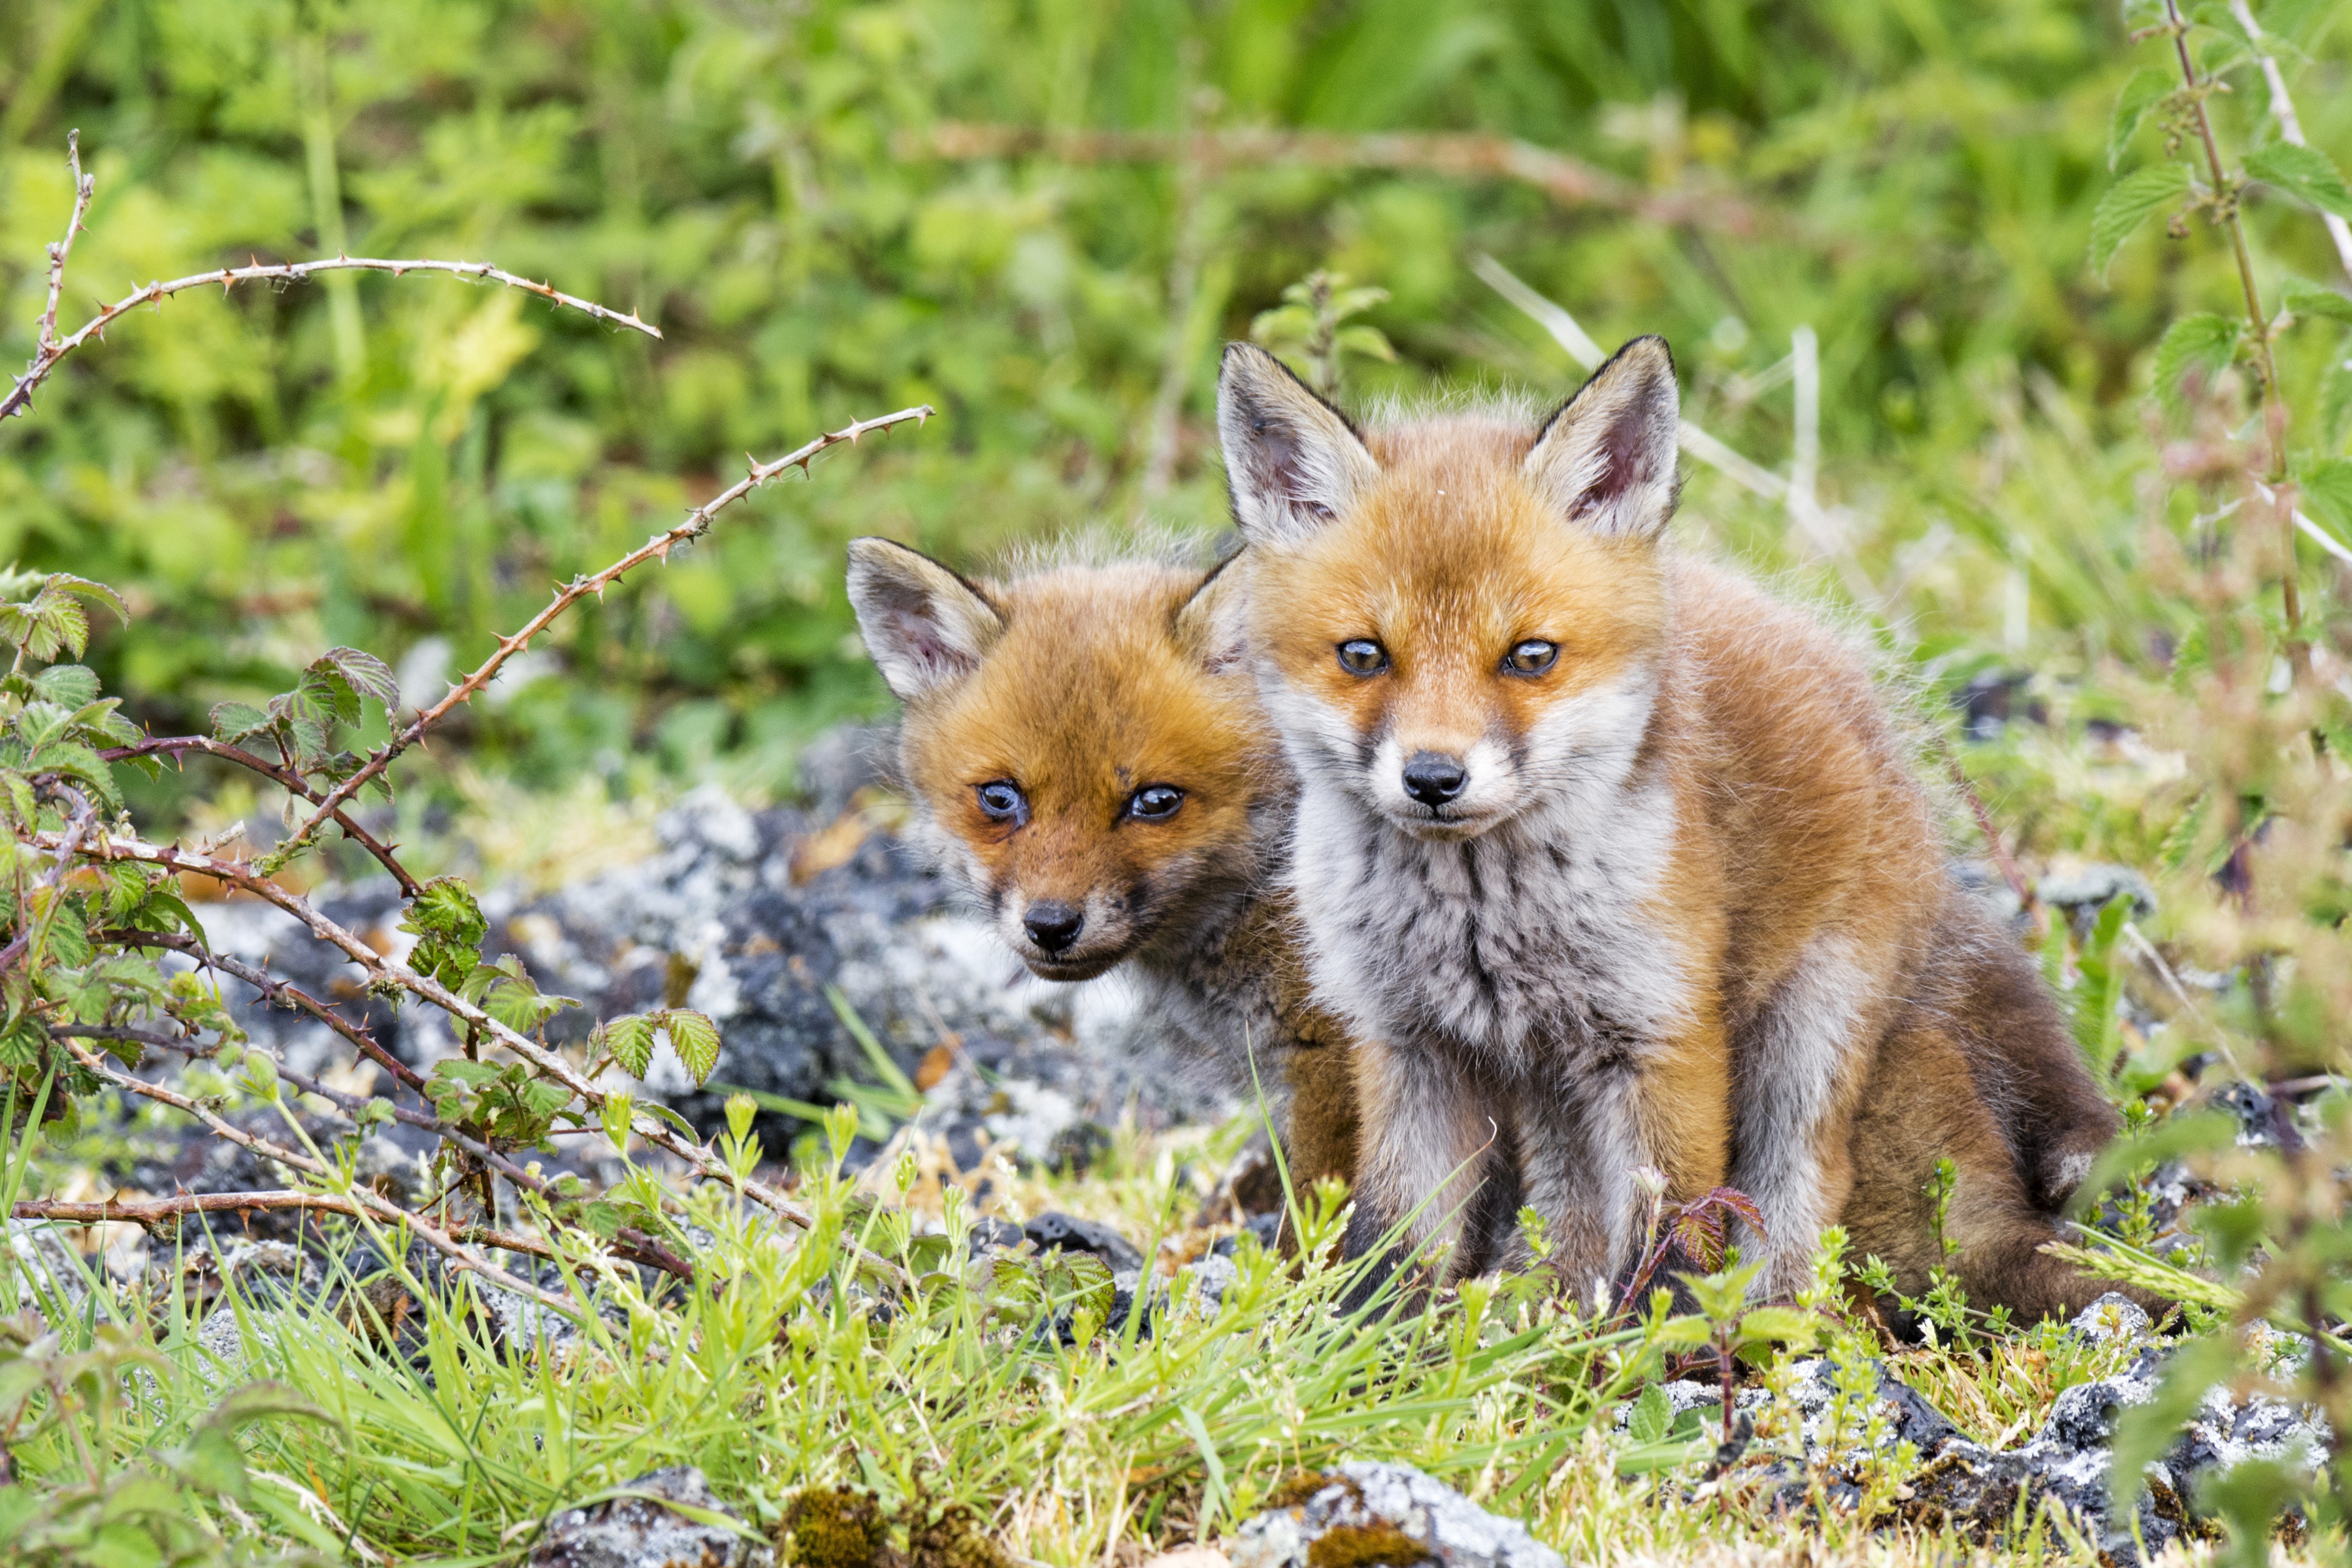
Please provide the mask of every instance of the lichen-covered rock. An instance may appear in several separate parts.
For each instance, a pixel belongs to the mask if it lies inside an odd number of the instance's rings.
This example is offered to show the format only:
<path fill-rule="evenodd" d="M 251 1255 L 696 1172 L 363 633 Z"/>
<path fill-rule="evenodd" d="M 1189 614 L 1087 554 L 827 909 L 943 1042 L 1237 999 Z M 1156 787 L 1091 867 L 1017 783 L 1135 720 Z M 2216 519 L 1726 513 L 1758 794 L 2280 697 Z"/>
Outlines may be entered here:
<path fill-rule="evenodd" d="M 2150 1552 L 2210 1533 L 2197 1511 L 2199 1484 L 2204 1477 L 2256 1457 L 2313 1467 L 2328 1441 L 2325 1419 L 2264 1395 L 2234 1398 L 2225 1387 L 2210 1393 L 2186 1431 L 2160 1462 L 2150 1464 L 2133 1518 L 2115 1517 L 2110 1508 L 2111 1445 L 2123 1410 L 2154 1399 L 2164 1370 L 2161 1352 L 2150 1346 L 2119 1373 L 2063 1391 L 2040 1433 L 2020 1448 L 1997 1453 L 1965 1440 L 1953 1441 L 1913 1480 L 1913 1509 L 1923 1520 L 1998 1530 L 2013 1518 L 2021 1497 L 2055 1499 L 2091 1533 L 2103 1554 L 2118 1563 L 2137 1561 L 2139 1542 Z"/>
<path fill-rule="evenodd" d="M 626 1495 L 558 1514 L 528 1559 L 530 1568 L 772 1568 L 775 1553 L 714 1498 L 701 1471 L 688 1466 L 656 1471 L 625 1483 Z M 697 1511 L 695 1518 L 665 1505 L 674 1501 Z M 708 1521 L 713 1515 L 735 1522 L 735 1526 Z"/>
<path fill-rule="evenodd" d="M 2153 1324 L 2145 1309 L 2119 1292 L 2109 1292 L 2095 1300 L 2068 1325 L 2071 1336 L 2093 1344 L 2115 1342 L 2132 1344 L 2145 1342 L 2153 1335 Z"/>
<path fill-rule="evenodd" d="M 534 899 L 497 888 L 482 890 L 489 955 L 519 954 L 542 989 L 583 1002 L 549 1022 L 550 1039 L 573 1045 L 600 1019 L 675 1005 L 708 1013 L 720 1026 L 723 1050 L 709 1082 L 698 1088 L 665 1049 L 643 1085 L 709 1132 L 722 1124 L 724 1099 L 737 1088 L 831 1104 L 835 1080 L 877 1076 L 829 999 L 835 991 L 910 1076 L 939 1047 L 945 1070 L 925 1075 L 924 1127 L 945 1137 L 960 1166 L 974 1169 L 991 1148 L 1042 1163 L 1083 1162 L 1129 1108 L 1147 1128 L 1218 1115 L 1227 1108 L 1223 1094 L 1177 1060 L 1118 973 L 1081 985 L 1058 985 L 1032 976 L 881 813 L 855 808 L 886 737 L 861 731 L 815 748 L 814 809 L 748 810 L 716 789 L 698 790 L 659 820 L 653 856 Z M 199 908 L 214 949 L 267 967 L 367 1025 L 394 1053 L 422 1069 L 457 1047 L 432 1009 L 394 1008 L 366 994 L 358 970 L 279 910 L 245 900 Z M 224 994 L 252 1036 L 307 1074 L 348 1058 L 350 1047 L 306 1015 L 257 1005 L 253 989 L 230 980 Z M 388 879 L 322 892 L 323 911 L 389 953 L 404 954 L 414 940 L 397 930 L 403 910 Z M 142 1191 L 274 1185 L 236 1166 L 240 1151 L 192 1150 L 193 1166 L 149 1172 Z M 779 1154 L 800 1124 L 771 1116 L 760 1131 Z"/>
<path fill-rule="evenodd" d="M 1486 1511 L 1454 1490 L 1409 1465 L 1349 1460 L 1324 1476 L 1301 1479 L 1276 1505 L 1244 1522 L 1228 1550 L 1234 1568 L 1412 1568 L 1412 1563 L 1433 1561 L 1444 1568 L 1564 1568 L 1559 1553 L 1534 1540 L 1519 1523 Z"/>

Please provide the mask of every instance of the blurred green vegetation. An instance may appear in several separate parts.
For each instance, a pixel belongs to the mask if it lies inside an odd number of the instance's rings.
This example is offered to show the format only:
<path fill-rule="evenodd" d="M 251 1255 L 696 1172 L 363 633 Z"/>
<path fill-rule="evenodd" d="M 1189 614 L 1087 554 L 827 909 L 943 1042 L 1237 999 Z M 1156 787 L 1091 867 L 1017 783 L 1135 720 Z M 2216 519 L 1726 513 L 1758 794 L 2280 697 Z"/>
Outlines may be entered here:
<path fill-rule="evenodd" d="M 1223 525 L 1211 409 L 1217 346 L 1318 267 L 1389 291 L 1367 317 L 1401 357 L 1349 361 L 1350 398 L 1486 384 L 1567 391 L 1575 365 L 1470 270 L 1484 251 L 1569 308 L 1601 343 L 1661 331 L 1682 360 L 1692 417 L 1768 468 L 1789 468 L 1792 403 L 1772 374 L 1801 326 L 1820 334 L 1824 545 L 1792 532 L 1784 511 L 1694 468 L 1685 531 L 1876 615 L 1946 684 L 2001 661 L 2053 672 L 2143 651 L 2171 622 L 2133 574 L 2136 540 L 2156 510 L 2145 355 L 2166 321 L 2234 300 L 2210 233 L 2134 239 L 2101 281 L 2084 261 L 2090 216 L 2109 174 L 2109 105 L 2136 62 L 2115 9 L 2044 0 L 16 0 L 0 10 L 0 354 L 29 359 L 48 244 L 67 221 L 66 129 L 79 126 L 98 202 L 73 258 L 65 324 L 152 278 L 320 252 L 481 258 L 658 321 L 658 344 L 489 287 L 360 275 L 290 290 L 184 295 L 75 359 L 0 439 L 0 554 L 119 584 L 137 613 L 95 648 L 108 687 L 157 728 L 192 728 L 211 701 L 267 694 L 332 643 L 377 650 L 415 684 L 477 659 L 561 578 L 614 557 L 762 458 L 856 416 L 929 400 L 945 416 L 762 492 L 691 553 L 583 612 L 467 733 L 470 755 L 535 787 L 596 771 L 621 791 L 713 773 L 753 793 L 789 790 L 795 747 L 825 722 L 883 706 L 841 592 L 842 542 L 875 531 L 974 563 L 1013 538 L 1148 518 L 1205 533 Z M 933 155 L 946 121 L 1045 130 L 1452 130 L 1523 139 L 1694 202 L 1699 223 L 1663 223 L 1505 180 L 1332 167 Z M 2278 0 L 2261 13 L 2295 55 L 2305 128 L 2318 146 L 2352 147 L 2343 5 Z M 2292 433 L 2299 453 L 2341 450 L 2352 382 L 2328 333 L 2281 345 L 2296 406 L 2330 411 Z M 2336 279 L 2326 236 L 2305 213 L 2257 194 L 2250 209 L 2263 267 Z M 2215 106 L 2241 146 L 2264 110 L 2242 92 Z"/>

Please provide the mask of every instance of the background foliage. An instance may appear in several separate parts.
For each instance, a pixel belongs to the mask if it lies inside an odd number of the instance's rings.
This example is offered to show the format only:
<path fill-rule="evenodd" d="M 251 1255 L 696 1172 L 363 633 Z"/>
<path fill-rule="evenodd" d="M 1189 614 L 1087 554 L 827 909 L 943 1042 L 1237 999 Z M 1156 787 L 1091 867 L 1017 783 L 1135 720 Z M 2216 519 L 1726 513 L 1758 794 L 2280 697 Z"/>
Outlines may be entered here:
<path fill-rule="evenodd" d="M 29 0 L 0 13 L 0 354 L 29 358 L 43 249 L 68 215 L 63 130 L 79 125 L 100 195 L 68 305 L 219 263 L 332 252 L 478 256 L 657 320 L 666 340 L 642 342 L 497 289 L 362 277 L 282 293 L 182 299 L 78 361 L 0 440 L 0 554 L 119 584 L 137 613 L 94 657 L 135 718 L 181 731 L 220 699 L 264 697 L 334 644 L 382 652 L 421 696 L 542 599 L 549 580 L 603 563 L 762 456 L 860 413 L 929 400 L 947 416 L 853 489 L 773 489 L 645 587 L 617 594 L 508 686 L 473 754 L 546 784 L 593 769 L 622 785 L 721 769 L 739 787 L 788 789 L 794 745 L 830 718 L 880 703 L 839 587 L 841 541 L 878 531 L 970 561 L 1017 536 L 1152 516 L 1206 531 L 1223 521 L 1208 418 L 1216 347 L 1318 265 L 1390 291 L 1370 316 L 1402 357 L 1353 362 L 1355 395 L 1496 383 L 1561 393 L 1576 368 L 1468 269 L 1484 250 L 1571 309 L 1603 344 L 1657 330 L 1675 344 L 1698 421 L 1769 466 L 1786 466 L 1792 437 L 1788 391 L 1757 384 L 1805 324 L 1821 338 L 1825 490 L 1862 573 L 1927 656 L 2069 661 L 2143 646 L 2157 615 L 2132 582 L 2147 346 L 2174 315 L 2232 304 L 2231 275 L 2153 234 L 2126 245 L 2103 282 L 2084 264 L 2092 210 L 2109 180 L 2109 106 L 2133 63 L 2115 12 L 2042 0 L 1551 5 L 1525 0 L 814 4 Z M 1053 128 L 1460 129 L 1528 139 L 1715 209 L 1732 195 L 1763 216 L 1755 233 L 1656 222 L 1503 181 L 1262 163 L 1217 168 L 927 154 L 948 121 Z M 1698 471 L 1685 531 L 1851 592 L 1780 515 Z M 2266 23 L 2315 56 L 2297 89 L 2318 145 L 2352 141 L 2340 6 L 2284 0 Z M 2264 261 L 2328 277 L 2326 239 L 2305 216 L 2258 195 L 2250 207 Z M 1170 482 L 1150 471 L 1163 380 L 1180 395 Z M 2327 351 L 2289 343 L 2284 372 L 2317 407 Z M 2326 429 L 2298 425 L 2298 442 L 2341 444 L 2342 369 Z M 2214 106 L 2241 132 L 2263 107 L 2243 93 Z"/>

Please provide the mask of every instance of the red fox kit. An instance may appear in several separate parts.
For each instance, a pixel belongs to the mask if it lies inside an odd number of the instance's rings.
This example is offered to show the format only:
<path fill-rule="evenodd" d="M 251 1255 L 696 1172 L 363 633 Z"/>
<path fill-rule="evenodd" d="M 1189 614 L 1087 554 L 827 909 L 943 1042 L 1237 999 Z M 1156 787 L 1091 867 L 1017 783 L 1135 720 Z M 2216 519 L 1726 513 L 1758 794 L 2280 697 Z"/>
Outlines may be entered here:
<path fill-rule="evenodd" d="M 1914 1290 L 1936 1258 L 1924 1187 L 1944 1155 L 1960 1170 L 1947 1233 L 1976 1299 L 2035 1314 L 2079 1306 L 2104 1289 L 2034 1250 L 2116 1119 L 2091 1085 L 2036 974 L 1951 881 L 1928 801 L 1864 669 L 1828 632 L 1732 575 L 1667 552 L 1660 537 L 1676 500 L 1677 391 L 1663 342 L 1633 342 L 1541 427 L 1495 415 L 1428 417 L 1360 431 L 1259 350 L 1233 345 L 1220 384 L 1219 424 L 1248 575 L 1246 632 L 1267 710 L 1299 783 L 1288 875 L 1317 995 L 1351 1031 L 1361 1123 L 1355 1250 L 1419 1208 L 1410 1237 L 1442 1250 L 1464 1240 L 1475 1184 L 1517 1182 L 1580 1297 L 1615 1279 L 1637 1241 L 1639 1166 L 1663 1170 L 1677 1201 L 1729 1184 L 1759 1203 L 1768 1290 L 1800 1286 L 1820 1228 L 1841 1219 Z"/>
<path fill-rule="evenodd" d="M 866 537 L 849 545 L 848 587 L 866 647 L 905 710 L 900 764 L 936 854 L 964 881 L 1009 947 L 1040 977 L 1075 982 L 1127 963 L 1158 1009 L 1234 1089 L 1251 1093 L 1254 1077 L 1276 1107 L 1296 1180 L 1352 1175 L 1353 1098 L 1339 1032 L 1309 1005 L 1284 895 L 1266 885 L 1290 806 L 1286 777 L 1220 609 L 1234 583 L 1224 574 L 1146 562 L 1045 569 L 1003 581 L 972 582 L 911 549 Z"/>

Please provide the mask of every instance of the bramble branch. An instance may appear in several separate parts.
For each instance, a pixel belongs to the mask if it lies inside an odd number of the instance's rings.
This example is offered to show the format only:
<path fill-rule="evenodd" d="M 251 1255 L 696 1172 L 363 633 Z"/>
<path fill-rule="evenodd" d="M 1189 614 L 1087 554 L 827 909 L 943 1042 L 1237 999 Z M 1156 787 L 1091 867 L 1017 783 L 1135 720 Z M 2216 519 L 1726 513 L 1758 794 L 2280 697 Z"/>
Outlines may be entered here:
<path fill-rule="evenodd" d="M 178 761 L 182 753 L 194 750 L 230 762 L 268 777 L 294 795 L 316 805 L 324 796 L 301 774 L 240 748 L 204 735 L 154 738 L 100 752 L 100 760 L 110 763 L 169 754 Z M 394 854 L 396 846 L 384 846 L 339 807 L 331 815 L 334 825 L 377 860 L 399 883 L 404 899 L 415 898 L 420 889 Z"/>
<path fill-rule="evenodd" d="M 69 163 L 78 195 L 65 240 L 49 247 L 50 269 L 47 301 L 34 357 L 25 374 L 0 400 L 0 421 L 27 409 L 34 392 L 64 359 L 130 310 L 201 286 L 218 285 L 226 293 L 236 284 L 250 282 L 299 283 L 321 273 L 363 270 L 385 272 L 397 277 L 412 272 L 436 273 L 512 287 L 601 321 L 660 339 L 661 331 L 632 312 L 625 313 L 506 271 L 487 262 L 421 258 L 331 258 L 281 264 L 254 263 L 242 268 L 225 268 L 166 281 L 152 281 L 108 307 L 71 334 L 59 339 L 55 327 L 67 259 L 74 235 L 80 230 L 94 186 L 94 178 L 81 174 L 77 132 L 69 134 Z"/>
<path fill-rule="evenodd" d="M 1257 128 L 1204 129 L 1185 132 L 1120 130 L 1058 130 L 943 121 L 922 132 L 902 135 L 897 149 L 900 156 L 963 160 L 1041 154 L 1070 163 L 1192 163 L 1207 169 L 1281 165 L 1425 173 L 1458 178 L 1507 179 L 1533 186 L 1561 206 L 1604 206 L 1662 224 L 1719 230 L 1745 238 L 1762 227 L 1756 213 L 1738 198 L 1717 193 L 1647 191 L 1578 159 L 1516 139 L 1472 132 L 1346 132 Z"/>
<path fill-rule="evenodd" d="M 592 1108 L 602 1108 L 605 1096 L 565 1058 L 515 1030 L 430 978 L 383 956 L 357 936 L 248 866 L 137 838 L 109 837 L 81 851 L 89 858 L 144 863 L 207 877 L 234 886 L 284 910 L 378 981 L 415 995 L 486 1035 Z M 721 1182 L 804 1231 L 814 1223 L 806 1212 L 769 1184 L 734 1172 L 709 1152 L 646 1114 L 633 1121 L 635 1135 L 679 1158 L 704 1179 Z M 900 1284 L 908 1283 L 904 1271 L 885 1259 L 861 1253 L 858 1261 Z M 32 840 L 38 847 L 54 850 L 58 835 L 39 834 Z"/>
<path fill-rule="evenodd" d="M 2204 101 L 2212 83 L 2198 73 L 2187 42 L 2189 28 L 2176 0 L 2166 0 L 2167 29 L 2187 91 L 2190 118 L 2203 151 L 2210 178 L 2213 221 L 2227 230 L 2240 279 L 2259 384 L 2257 391 L 2267 442 L 2265 478 L 2284 535 L 2284 559 L 2282 574 L 2283 608 L 2290 667 L 2305 674 L 2301 635 L 2300 596 L 2295 563 L 2295 527 L 2287 475 L 2286 405 L 2278 383 L 2268 320 L 2262 305 L 2257 281 L 2237 204 L 2242 184 L 2229 175 Z"/>
<path fill-rule="evenodd" d="M 673 549 L 706 531 L 716 514 L 788 469 L 798 467 L 805 473 L 814 458 L 835 445 L 857 443 L 864 435 L 888 429 L 911 420 L 920 426 L 935 411 L 927 404 L 854 423 L 839 431 L 824 434 L 766 465 L 751 458 L 747 476 L 690 512 L 684 521 L 592 575 L 576 576 L 516 633 L 499 638 L 496 648 L 481 665 L 370 755 L 365 763 L 320 798 L 312 816 L 257 864 L 267 873 L 278 869 L 306 846 L 312 834 L 447 713 L 479 694 L 510 657 L 520 652 L 565 610 L 592 594 L 600 597 L 614 582 L 646 561 L 658 557 L 666 563 Z"/>
<path fill-rule="evenodd" d="M 138 931 L 112 931 L 92 933 L 93 943 L 121 947 L 157 946 L 186 954 L 203 965 L 228 974 L 256 988 L 269 1004 L 304 1012 L 340 1035 L 401 1083 L 421 1092 L 425 1079 L 386 1050 L 362 1028 L 290 982 L 270 975 L 266 970 L 228 954 L 215 953 L 195 938 L 183 934 Z"/>
<path fill-rule="evenodd" d="M 121 1089 L 169 1106 L 196 1118 L 215 1134 L 256 1154 L 331 1184 L 340 1174 L 318 1160 L 236 1126 L 194 1099 L 120 1070 L 103 1058 L 68 1039 L 65 1046 L 79 1064 Z M 353 1215 L 410 1229 L 458 1268 L 477 1273 L 574 1321 L 580 1310 L 575 1302 L 544 1290 L 467 1251 L 456 1237 L 425 1219 L 363 1188 L 351 1187 L 348 1195 Z"/>

